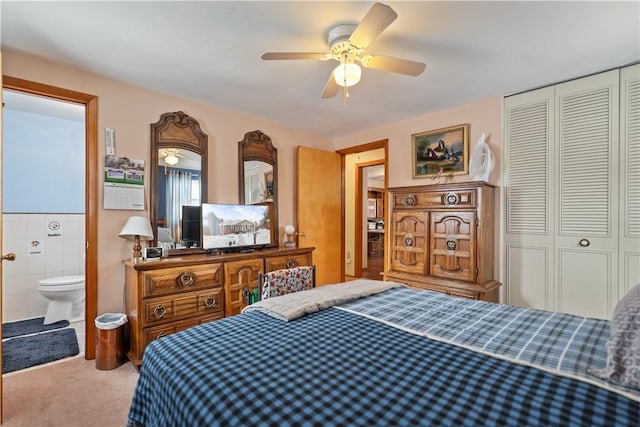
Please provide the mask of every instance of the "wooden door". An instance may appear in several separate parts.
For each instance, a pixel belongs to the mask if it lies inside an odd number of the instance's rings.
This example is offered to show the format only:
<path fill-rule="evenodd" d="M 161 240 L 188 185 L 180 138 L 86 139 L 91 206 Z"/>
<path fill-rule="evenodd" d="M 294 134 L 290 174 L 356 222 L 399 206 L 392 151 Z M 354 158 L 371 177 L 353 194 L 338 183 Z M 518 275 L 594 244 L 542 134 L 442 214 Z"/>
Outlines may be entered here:
<path fill-rule="evenodd" d="M 338 283 L 344 280 L 343 247 L 342 243 L 344 239 L 343 222 L 342 171 L 342 156 L 336 153 L 306 147 L 298 146 L 297 155 L 297 174 L 296 205 L 300 247 L 314 247 L 313 260 L 316 267 L 316 284 L 321 285 Z"/>

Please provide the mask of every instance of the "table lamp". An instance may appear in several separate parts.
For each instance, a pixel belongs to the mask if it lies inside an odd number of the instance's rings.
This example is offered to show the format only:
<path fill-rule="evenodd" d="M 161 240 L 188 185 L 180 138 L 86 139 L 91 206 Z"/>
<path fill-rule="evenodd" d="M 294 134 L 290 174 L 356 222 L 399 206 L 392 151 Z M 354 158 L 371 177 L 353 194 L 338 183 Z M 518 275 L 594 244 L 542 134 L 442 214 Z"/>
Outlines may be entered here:
<path fill-rule="evenodd" d="M 132 259 L 134 262 L 142 258 L 142 254 L 140 240 L 152 240 L 154 236 L 149 219 L 141 216 L 131 216 L 126 223 L 120 232 L 119 237 L 129 240 L 134 240 Z"/>
<path fill-rule="evenodd" d="M 287 225 L 284 227 L 285 235 L 285 240 L 284 244 L 286 248 L 291 248 L 296 246 L 295 239 L 295 228 L 291 225 Z"/>

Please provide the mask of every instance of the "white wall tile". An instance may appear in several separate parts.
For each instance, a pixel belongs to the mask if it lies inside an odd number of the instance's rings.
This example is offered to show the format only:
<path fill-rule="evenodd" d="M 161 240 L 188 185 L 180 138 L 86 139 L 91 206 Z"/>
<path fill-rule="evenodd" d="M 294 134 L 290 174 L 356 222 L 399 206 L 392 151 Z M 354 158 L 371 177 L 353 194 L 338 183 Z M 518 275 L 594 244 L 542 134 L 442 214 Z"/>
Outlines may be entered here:
<path fill-rule="evenodd" d="M 12 262 L 4 262 L 2 271 L 3 285 L 3 322 L 42 316 L 45 314 L 48 301 L 37 292 L 38 281 L 48 277 L 68 275 L 84 274 L 85 234 L 85 215 L 65 214 L 5 214 L 3 218 L 3 248 L 5 252 L 16 252 L 16 260 Z M 51 233 L 56 234 L 47 228 L 49 221 L 59 221 L 61 225 L 61 236 L 46 236 Z M 28 255 L 31 239 L 40 241 L 41 255 Z"/>

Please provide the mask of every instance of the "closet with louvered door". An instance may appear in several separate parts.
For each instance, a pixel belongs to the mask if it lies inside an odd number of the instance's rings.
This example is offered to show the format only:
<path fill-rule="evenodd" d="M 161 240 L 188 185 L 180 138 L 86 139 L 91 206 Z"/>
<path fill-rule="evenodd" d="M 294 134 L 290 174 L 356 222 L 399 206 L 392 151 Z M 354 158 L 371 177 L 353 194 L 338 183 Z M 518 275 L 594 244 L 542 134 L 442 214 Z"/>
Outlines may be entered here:
<path fill-rule="evenodd" d="M 633 287 L 636 283 L 640 283 L 640 65 L 635 65 L 621 70 L 620 81 L 621 92 L 620 123 L 620 161 L 620 232 L 619 279 L 624 288 L 625 293 Z"/>
<path fill-rule="evenodd" d="M 623 194 L 620 188 L 623 182 L 633 183 L 639 177 L 623 165 L 630 160 L 621 155 L 621 113 L 626 96 L 622 90 L 620 69 L 513 96 L 505 99 L 505 276 L 507 284 L 507 299 L 510 304 L 565 312 L 591 317 L 610 318 L 616 303 L 630 286 L 625 277 L 638 282 L 638 248 L 625 254 L 620 250 L 624 226 L 630 214 L 624 211 L 624 200 L 637 196 Z M 632 146 L 637 143 L 632 140 L 625 144 Z"/>

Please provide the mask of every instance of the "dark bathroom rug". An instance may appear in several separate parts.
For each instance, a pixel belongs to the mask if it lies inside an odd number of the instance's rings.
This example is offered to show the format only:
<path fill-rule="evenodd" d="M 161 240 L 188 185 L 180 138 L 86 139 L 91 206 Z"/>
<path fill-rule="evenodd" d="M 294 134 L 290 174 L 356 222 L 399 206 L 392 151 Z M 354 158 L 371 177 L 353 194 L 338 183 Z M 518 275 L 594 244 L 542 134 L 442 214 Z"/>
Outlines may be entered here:
<path fill-rule="evenodd" d="M 66 328 L 23 337 L 20 337 L 7 340 L 2 343 L 2 374 L 7 373 L 51 362 L 79 354 L 79 347 L 75 330 L 72 328 Z"/>
<path fill-rule="evenodd" d="M 2 323 L 2 339 L 10 338 L 23 335 L 63 328 L 69 326 L 69 321 L 63 320 L 47 325 L 43 325 L 44 317 L 35 318 L 13 322 Z"/>

